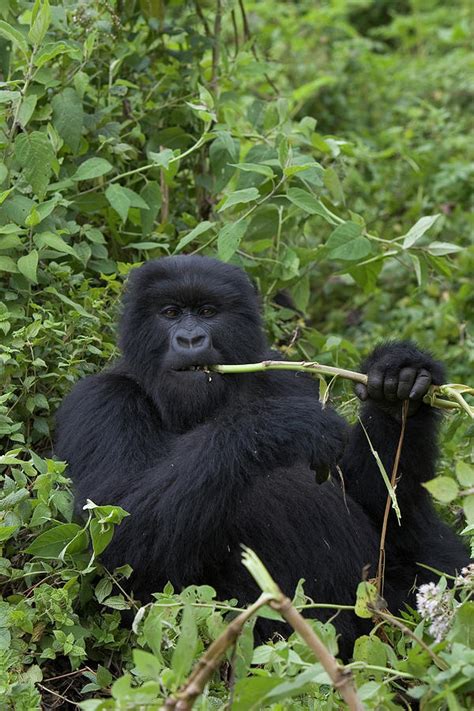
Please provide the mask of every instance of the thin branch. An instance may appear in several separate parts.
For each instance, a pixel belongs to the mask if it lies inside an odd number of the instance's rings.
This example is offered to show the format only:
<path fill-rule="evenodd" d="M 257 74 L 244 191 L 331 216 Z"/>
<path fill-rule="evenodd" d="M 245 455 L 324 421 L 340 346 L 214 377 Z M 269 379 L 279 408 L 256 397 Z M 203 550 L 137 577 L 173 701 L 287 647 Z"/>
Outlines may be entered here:
<path fill-rule="evenodd" d="M 212 53 L 212 71 L 211 86 L 214 94 L 217 95 L 218 89 L 218 77 L 220 54 L 221 28 L 222 24 L 222 9 L 221 0 L 216 0 L 216 12 L 214 26 L 213 44 Z"/>
<path fill-rule="evenodd" d="M 367 375 L 355 371 L 324 365 L 311 361 L 278 361 L 268 360 L 257 363 L 228 365 L 213 365 L 208 367 L 209 370 L 223 374 L 229 374 L 261 372 L 268 370 L 289 370 L 341 377 L 357 383 L 367 384 Z M 427 404 L 442 409 L 464 411 L 474 420 L 474 407 L 470 406 L 462 396 L 459 388 L 463 388 L 466 393 L 474 394 L 474 389 L 465 385 L 453 384 L 439 385 L 432 385 L 423 400 Z M 438 397 L 438 393 L 454 398 L 454 401 Z"/>
<path fill-rule="evenodd" d="M 326 647 L 302 615 L 296 609 L 289 598 L 284 595 L 254 551 L 245 547 L 242 562 L 261 588 L 264 593 L 271 596 L 270 607 L 279 613 L 286 621 L 300 636 L 312 651 L 327 673 L 335 689 L 337 689 L 351 711 L 363 711 L 364 707 L 358 696 L 351 671 L 341 665 Z"/>
<path fill-rule="evenodd" d="M 272 596 L 267 593 L 263 593 L 256 601 L 230 623 L 219 637 L 212 642 L 205 654 L 201 657 L 193 671 L 181 689 L 174 695 L 166 699 L 160 711 L 167 711 L 171 709 L 178 711 L 190 711 L 196 700 L 204 690 L 213 673 L 217 669 L 227 650 L 235 644 L 242 631 L 244 624 L 263 606 L 269 603 Z"/>
<path fill-rule="evenodd" d="M 379 596 L 383 597 L 385 565 L 385 542 L 389 516 L 391 505 L 391 497 L 388 493 L 386 501 L 380 540 L 379 549 L 379 554 L 378 569 L 376 583 Z M 409 402 L 405 400 L 402 406 L 402 420 L 400 436 L 394 461 L 391 477 L 391 487 L 394 492 L 396 489 L 397 481 L 400 458 L 404 439 Z"/>

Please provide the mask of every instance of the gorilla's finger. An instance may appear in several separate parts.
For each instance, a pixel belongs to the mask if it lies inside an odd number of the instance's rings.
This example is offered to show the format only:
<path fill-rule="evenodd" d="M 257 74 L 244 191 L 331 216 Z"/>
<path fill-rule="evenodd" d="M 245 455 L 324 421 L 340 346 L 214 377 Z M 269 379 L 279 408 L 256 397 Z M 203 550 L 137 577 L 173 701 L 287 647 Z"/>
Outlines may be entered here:
<path fill-rule="evenodd" d="M 398 382 L 397 375 L 393 374 L 390 374 L 385 377 L 384 384 L 384 396 L 386 400 L 393 402 L 397 400 L 397 392 Z"/>
<path fill-rule="evenodd" d="M 368 381 L 367 386 L 369 397 L 375 400 L 379 400 L 383 399 L 383 389 L 384 373 L 381 368 L 372 368 L 368 373 Z"/>
<path fill-rule="evenodd" d="M 430 386 L 432 381 L 432 377 L 430 372 L 424 369 L 421 369 L 418 374 L 416 380 L 410 393 L 409 398 L 413 400 L 420 399 L 426 394 Z"/>
<path fill-rule="evenodd" d="M 367 400 L 368 396 L 367 387 L 362 383 L 357 383 L 354 388 L 354 390 L 358 398 L 363 401 Z"/>
<path fill-rule="evenodd" d="M 397 395 L 398 399 L 403 400 L 408 399 L 413 387 L 416 378 L 417 372 L 415 368 L 410 367 L 406 367 L 401 370 L 399 376 L 399 380 L 398 384 Z"/>

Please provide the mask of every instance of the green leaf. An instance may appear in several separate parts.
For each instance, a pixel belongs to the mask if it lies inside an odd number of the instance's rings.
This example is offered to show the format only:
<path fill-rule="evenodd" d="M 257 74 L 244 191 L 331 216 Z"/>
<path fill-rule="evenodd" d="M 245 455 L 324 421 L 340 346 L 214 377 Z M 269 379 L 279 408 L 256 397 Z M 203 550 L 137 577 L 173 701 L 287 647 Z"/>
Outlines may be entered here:
<path fill-rule="evenodd" d="M 89 180 L 100 177 L 110 172 L 113 168 L 111 164 L 105 159 L 97 157 L 89 159 L 82 163 L 72 177 L 72 180 L 77 181 Z"/>
<path fill-rule="evenodd" d="M 75 49 L 62 40 L 57 42 L 47 43 L 41 50 L 37 52 L 34 58 L 34 65 L 39 68 L 61 54 L 74 52 Z"/>
<path fill-rule="evenodd" d="M 136 671 L 142 679 L 154 679 L 159 680 L 162 666 L 157 658 L 149 652 L 139 649 L 133 649 L 133 659 Z"/>
<path fill-rule="evenodd" d="M 52 171 L 53 163 L 56 159 L 55 153 L 51 144 L 46 134 L 38 131 L 30 133 L 23 133 L 17 136 L 15 143 L 15 154 L 19 164 L 23 169 L 23 174 L 27 182 L 31 184 L 32 189 L 37 196 L 42 199 L 46 191 Z"/>
<path fill-rule="evenodd" d="M 82 102 L 76 91 L 72 88 L 68 87 L 54 97 L 51 102 L 53 110 L 53 124 L 59 135 L 73 152 L 77 152 L 80 146 L 84 115 Z"/>
<path fill-rule="evenodd" d="M 94 554 L 99 555 L 103 552 L 110 542 L 113 536 L 114 528 L 112 524 L 101 524 L 98 519 L 95 518 L 90 521 L 90 532 Z"/>
<path fill-rule="evenodd" d="M 162 202 L 161 190 L 159 184 L 155 181 L 150 181 L 141 190 L 140 195 L 147 205 L 148 210 L 141 210 L 140 214 L 141 220 L 141 226 L 142 236 L 146 236 L 152 232 L 156 218 L 157 218 Z"/>
<path fill-rule="evenodd" d="M 469 464 L 465 462 L 460 461 L 456 463 L 456 476 L 460 484 L 465 487 L 474 487 L 474 466 Z"/>
<path fill-rule="evenodd" d="M 361 234 L 362 230 L 361 226 L 353 222 L 346 222 L 335 229 L 331 234 L 326 245 L 329 259 L 352 261 L 358 261 L 368 256 L 372 250 L 370 241 Z"/>
<path fill-rule="evenodd" d="M 171 665 L 176 675 L 177 683 L 181 683 L 187 675 L 192 665 L 198 642 L 197 629 L 193 608 L 190 605 L 186 605 L 183 610 L 182 618 L 180 628 L 180 634 L 172 655 L 172 660 Z"/>
<path fill-rule="evenodd" d="M 21 103 L 19 112 L 18 113 L 18 122 L 23 129 L 26 127 L 32 116 L 36 107 L 37 101 L 37 97 L 35 94 L 31 94 L 26 96 Z"/>
<path fill-rule="evenodd" d="M 378 599 L 378 595 L 377 588 L 372 584 L 364 581 L 358 584 L 356 596 L 355 612 L 358 617 L 369 619 L 373 616 L 374 612 L 367 608 L 370 606 L 376 606 Z"/>
<path fill-rule="evenodd" d="M 102 578 L 96 586 L 95 589 L 95 595 L 99 603 L 102 603 L 104 599 L 106 599 L 110 594 L 113 588 L 113 584 L 111 580 L 107 578 Z"/>
<path fill-rule="evenodd" d="M 108 201 L 114 210 L 118 213 L 121 218 L 123 223 L 126 221 L 129 209 L 131 206 L 131 200 L 125 188 L 117 184 L 112 184 L 106 189 L 105 194 Z"/>
<path fill-rule="evenodd" d="M 12 525 L 8 526 L 0 526 L 0 542 L 6 541 L 7 540 L 12 537 L 13 534 L 18 530 L 19 526 L 17 525 Z"/>
<path fill-rule="evenodd" d="M 26 553 L 42 558 L 49 559 L 57 559 L 64 548 L 78 536 L 86 535 L 81 526 L 73 523 L 66 523 L 54 527 L 39 535 L 26 550 Z"/>
<path fill-rule="evenodd" d="M 37 274 L 38 258 L 38 254 L 37 250 L 33 250 L 27 255 L 23 256 L 19 258 L 17 262 L 17 266 L 19 271 L 26 279 L 32 283 L 37 283 Z"/>
<path fill-rule="evenodd" d="M 338 176 L 336 172 L 333 168 L 328 168 L 324 170 L 324 175 L 323 177 L 325 186 L 327 187 L 331 194 L 333 199 L 336 203 L 340 203 L 344 204 L 345 200 L 342 186 Z"/>
<path fill-rule="evenodd" d="M 220 231 L 218 235 L 217 246 L 219 258 L 223 261 L 229 261 L 238 248 L 249 224 L 247 220 L 242 220 L 238 222 L 226 224 Z"/>
<path fill-rule="evenodd" d="M 424 487 L 431 493 L 434 498 L 443 503 L 449 503 L 455 499 L 458 495 L 459 491 L 457 483 L 453 478 L 445 476 L 439 476 L 423 484 Z"/>
<path fill-rule="evenodd" d="M 25 57 L 29 55 L 29 50 L 27 42 L 22 33 L 18 30 L 6 22 L 2 20 L 0 23 L 0 35 L 18 47 Z"/>
<path fill-rule="evenodd" d="M 426 251 L 435 256 L 441 256 L 461 251 L 465 248 L 451 243 L 438 241 L 433 241 L 426 247 Z"/>
<path fill-rule="evenodd" d="M 220 212 L 238 204 L 242 204 L 257 200 L 260 196 L 258 189 L 254 187 L 250 187 L 242 190 L 238 190 L 231 193 L 225 198 L 224 203 L 220 207 L 218 211 Z"/>
<path fill-rule="evenodd" d="M 157 166 L 167 169 L 171 161 L 174 157 L 174 154 L 172 150 L 168 148 L 165 148 L 158 153 L 154 152 L 149 152 L 148 155 L 149 159 Z"/>
<path fill-rule="evenodd" d="M 291 202 L 308 213 L 314 215 L 319 215 L 331 224 L 335 225 L 339 222 L 322 203 L 309 192 L 300 188 L 290 188 L 286 196 Z"/>
<path fill-rule="evenodd" d="M 436 214 L 437 215 L 423 217 L 416 222 L 409 231 L 405 234 L 403 244 L 403 249 L 407 249 L 414 245 L 436 221 L 440 215 Z"/>
<path fill-rule="evenodd" d="M 36 0 L 32 12 L 31 24 L 28 36 L 32 43 L 37 46 L 41 43 L 46 33 L 50 23 L 51 13 L 49 4 L 49 0 Z"/>
<path fill-rule="evenodd" d="M 247 172 L 255 173 L 263 175 L 268 178 L 274 178 L 275 174 L 271 167 L 266 165 L 253 163 L 242 163 L 238 164 L 230 163 L 229 165 L 238 169 L 242 171 Z"/>
<path fill-rule="evenodd" d="M 174 254 L 179 253 L 183 248 L 189 244 L 200 235 L 208 231 L 215 226 L 215 223 L 208 221 L 203 221 L 194 228 L 188 234 L 181 238 L 177 245 Z"/>
<path fill-rule="evenodd" d="M 11 257 L 7 256 L 0 255 L 0 271 L 3 271 L 13 273 L 17 273 L 18 271 L 17 265 L 15 261 Z"/>
<path fill-rule="evenodd" d="M 51 232 L 46 232 L 35 236 L 34 239 L 35 243 L 39 249 L 43 249 L 44 247 L 48 247 L 59 252 L 72 255 L 70 256 L 78 257 L 73 247 L 67 243 L 58 235 Z"/>

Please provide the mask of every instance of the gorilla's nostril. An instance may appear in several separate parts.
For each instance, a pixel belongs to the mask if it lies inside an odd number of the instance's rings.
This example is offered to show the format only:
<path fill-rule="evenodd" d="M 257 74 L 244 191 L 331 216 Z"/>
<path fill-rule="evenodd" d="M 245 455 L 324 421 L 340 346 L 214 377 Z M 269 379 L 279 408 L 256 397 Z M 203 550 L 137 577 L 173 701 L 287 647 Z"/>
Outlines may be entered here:
<path fill-rule="evenodd" d="M 208 339 L 205 334 L 194 334 L 196 335 L 188 334 L 178 334 L 175 340 L 176 344 L 179 348 L 188 350 L 193 349 L 201 348 L 206 345 Z"/>

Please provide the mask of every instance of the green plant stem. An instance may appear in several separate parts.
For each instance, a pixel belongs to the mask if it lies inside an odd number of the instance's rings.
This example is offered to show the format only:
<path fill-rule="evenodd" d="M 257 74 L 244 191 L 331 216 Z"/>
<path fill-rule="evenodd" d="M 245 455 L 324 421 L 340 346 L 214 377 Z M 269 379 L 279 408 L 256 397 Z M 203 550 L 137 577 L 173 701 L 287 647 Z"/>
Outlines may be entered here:
<path fill-rule="evenodd" d="M 209 366 L 209 370 L 223 374 L 239 374 L 261 372 L 268 370 L 287 370 L 313 373 L 319 375 L 327 375 L 339 377 L 367 385 L 367 376 L 363 373 L 321 364 L 310 361 L 277 361 L 269 360 L 257 363 L 224 365 L 217 365 Z M 474 408 L 467 403 L 459 392 L 447 385 L 440 386 L 432 385 L 423 400 L 426 404 L 442 409 L 463 411 L 474 419 Z M 438 397 L 439 392 L 453 397 L 454 401 Z M 465 386 L 466 392 L 473 390 Z"/>

